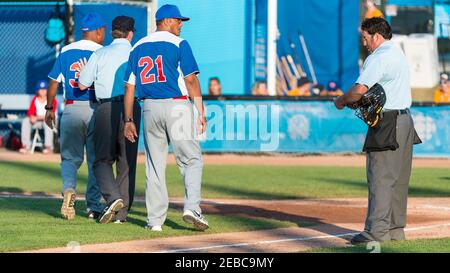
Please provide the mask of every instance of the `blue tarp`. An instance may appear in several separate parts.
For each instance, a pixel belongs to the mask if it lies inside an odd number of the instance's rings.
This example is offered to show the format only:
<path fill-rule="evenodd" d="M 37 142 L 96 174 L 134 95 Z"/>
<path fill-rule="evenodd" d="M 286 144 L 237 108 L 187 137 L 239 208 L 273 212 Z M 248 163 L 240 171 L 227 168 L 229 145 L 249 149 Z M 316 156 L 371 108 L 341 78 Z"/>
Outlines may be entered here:
<path fill-rule="evenodd" d="M 136 43 L 138 40 L 147 35 L 147 8 L 144 6 L 136 6 L 123 4 L 101 3 L 83 3 L 74 5 L 74 27 L 75 39 L 78 40 L 82 38 L 81 23 L 82 19 L 88 12 L 98 12 L 107 24 L 104 46 L 112 43 L 111 30 L 111 25 L 112 21 L 116 16 L 123 15 L 133 17 L 135 20 L 135 27 L 136 31 L 133 37 L 132 44 Z"/>
<path fill-rule="evenodd" d="M 189 1 L 173 0 L 160 0 L 157 5 L 170 3 L 178 5 L 183 13 L 192 18 L 183 28 L 182 37 L 187 39 L 191 44 L 201 70 L 200 77 L 203 93 L 206 93 L 208 77 L 219 76 L 222 81 L 223 93 L 241 95 L 250 93 L 251 80 L 264 78 L 264 69 L 265 59 L 261 51 L 265 51 L 267 24 L 267 1 L 259 0 L 237 1 L 239 0 L 219 1 L 198 0 L 196 5 L 192 5 Z M 278 51 L 279 55 L 283 55 L 289 52 L 287 37 L 290 35 L 300 50 L 297 32 L 301 30 L 304 35 L 319 82 L 325 84 L 330 80 L 341 81 L 344 89 L 350 88 L 358 76 L 359 38 L 358 28 L 359 18 L 359 0 L 329 0 L 325 1 L 299 0 L 279 0 L 278 5 L 278 25 L 280 36 Z M 301 64 L 310 76 L 305 59 L 300 51 Z M 220 21 L 215 13 L 210 10 L 220 10 Z"/>
<path fill-rule="evenodd" d="M 390 5 L 405 6 L 413 6 L 417 7 L 424 6 L 432 6 L 433 4 L 433 0 L 388 0 L 388 4 Z"/>
<path fill-rule="evenodd" d="M 358 61 L 359 57 L 359 35 L 358 31 L 359 23 L 359 0 L 332 0 L 322 1 L 300 0 L 288 0 L 284 1 L 278 1 L 278 25 L 280 33 L 280 38 L 278 45 L 278 51 L 279 55 L 284 55 L 291 52 L 288 42 L 289 35 L 295 43 L 300 55 L 302 66 L 311 80 L 311 75 L 307 65 L 306 60 L 301 50 L 298 34 L 298 30 L 303 34 L 311 59 L 319 83 L 326 84 L 329 80 L 340 81 L 344 90 L 348 89 L 354 82 L 357 78 L 359 71 Z"/>
<path fill-rule="evenodd" d="M 203 91 L 206 94 L 208 78 L 214 76 L 220 76 L 224 94 L 249 94 L 254 78 L 255 54 L 254 49 L 255 45 L 265 45 L 264 41 L 256 44 L 255 40 L 265 33 L 261 25 L 267 20 L 257 20 L 258 28 L 255 27 L 256 13 L 263 17 L 266 13 L 265 9 L 255 9 L 256 4 L 263 5 L 265 1 L 255 0 L 242 1 L 238 0 L 222 1 L 199 0 L 195 6 L 188 1 L 174 0 L 160 0 L 157 4 L 174 3 L 180 6 L 181 11 L 192 18 L 183 29 L 182 36 L 190 42 L 201 70 L 200 79 Z M 279 54 L 288 49 L 286 36 L 290 34 L 300 48 L 297 35 L 298 29 L 303 32 L 319 81 L 323 83 L 341 78 L 345 89 L 356 79 L 358 71 L 359 36 L 357 30 L 358 26 L 359 4 L 357 0 L 332 0 L 322 1 L 300 0 L 279 0 L 279 19 L 280 41 Z M 4 47 L 1 69 L 3 76 L 0 80 L 1 93 L 32 93 L 34 84 L 39 78 L 45 78 L 53 63 L 55 51 L 45 41 L 43 35 L 54 6 L 32 7 L 20 7 L 2 7 L 0 11 L 0 22 L 4 33 L 26 32 L 28 35 L 4 35 L 0 39 Z M 81 38 L 80 23 L 82 18 L 87 12 L 94 11 L 99 12 L 108 24 L 105 44 L 112 42 L 109 33 L 111 29 L 110 24 L 114 17 L 121 14 L 133 16 L 136 20 L 136 31 L 133 43 L 147 34 L 147 8 L 138 6 L 119 4 L 83 3 L 74 5 L 75 36 L 77 40 Z M 305 60 L 300 51 L 303 66 L 308 72 Z M 220 11 L 220 17 L 210 10 Z"/>
<path fill-rule="evenodd" d="M 201 0 L 192 1 L 178 0 L 158 0 L 158 7 L 167 4 L 174 4 L 178 6 L 182 15 L 192 18 L 191 20 L 183 23 L 181 37 L 187 40 L 191 46 L 200 70 L 199 78 L 203 95 L 208 93 L 208 80 L 212 77 L 219 77 L 221 81 L 223 95 L 239 95 L 250 94 L 250 87 L 252 83 L 252 46 L 253 8 L 254 0 L 231 0 L 223 1 Z"/>

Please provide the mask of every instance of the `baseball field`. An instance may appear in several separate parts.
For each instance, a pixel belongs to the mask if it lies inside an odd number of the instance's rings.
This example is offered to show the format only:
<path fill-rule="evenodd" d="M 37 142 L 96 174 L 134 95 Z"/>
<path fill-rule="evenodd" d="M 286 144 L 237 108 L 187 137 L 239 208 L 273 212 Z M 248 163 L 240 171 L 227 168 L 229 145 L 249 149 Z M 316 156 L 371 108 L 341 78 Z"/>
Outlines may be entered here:
<path fill-rule="evenodd" d="M 87 178 L 87 169 L 85 165 L 81 167 L 78 177 L 77 217 L 72 221 L 62 220 L 59 215 L 61 201 L 60 188 L 59 155 L 24 155 L 0 150 L 0 252 L 184 252 L 385 252 L 450 252 L 450 159 L 415 159 L 410 188 L 408 212 L 407 241 L 385 243 L 378 246 L 349 247 L 348 239 L 363 228 L 367 205 L 367 187 L 365 177 L 365 157 L 361 155 L 307 156 L 275 155 L 204 155 L 203 193 L 202 207 L 211 227 L 205 232 L 195 231 L 181 219 L 184 190 L 181 177 L 171 155 L 167 172 L 168 187 L 171 203 L 168 219 L 163 227 L 163 232 L 151 232 L 143 228 L 146 222 L 146 212 L 144 200 L 145 180 L 145 166 L 140 155 L 137 174 L 136 197 L 128 222 L 121 224 L 99 224 L 87 219 L 83 199 Z"/>

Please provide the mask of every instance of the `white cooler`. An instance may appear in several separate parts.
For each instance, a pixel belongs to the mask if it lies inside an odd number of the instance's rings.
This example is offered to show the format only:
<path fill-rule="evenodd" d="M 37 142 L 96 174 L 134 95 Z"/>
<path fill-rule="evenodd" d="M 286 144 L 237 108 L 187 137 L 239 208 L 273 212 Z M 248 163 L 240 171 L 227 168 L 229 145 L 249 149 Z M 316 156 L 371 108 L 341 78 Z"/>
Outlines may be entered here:
<path fill-rule="evenodd" d="M 410 72 L 411 88 L 434 88 L 439 82 L 439 63 L 438 56 L 437 39 L 431 34 L 410 34 L 407 39 L 401 39 L 401 44 L 403 45 L 403 49 L 410 66 Z"/>

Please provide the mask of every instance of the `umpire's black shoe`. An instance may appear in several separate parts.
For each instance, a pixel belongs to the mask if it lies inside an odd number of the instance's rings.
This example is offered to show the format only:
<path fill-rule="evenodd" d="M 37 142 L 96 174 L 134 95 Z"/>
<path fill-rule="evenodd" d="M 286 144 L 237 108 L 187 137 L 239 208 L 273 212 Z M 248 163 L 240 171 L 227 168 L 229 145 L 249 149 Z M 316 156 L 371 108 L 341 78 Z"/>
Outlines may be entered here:
<path fill-rule="evenodd" d="M 350 243 L 353 245 L 365 244 L 374 241 L 361 234 L 359 234 L 355 235 L 351 240 Z"/>
<path fill-rule="evenodd" d="M 103 224 L 105 224 L 111 222 L 118 211 L 122 209 L 124 207 L 123 200 L 121 199 L 117 199 L 115 200 L 106 206 L 102 213 L 102 214 L 99 219 L 99 222 Z"/>
<path fill-rule="evenodd" d="M 101 212 L 93 211 L 94 210 L 89 210 L 87 214 L 88 219 L 93 220 L 98 220 L 102 214 Z"/>

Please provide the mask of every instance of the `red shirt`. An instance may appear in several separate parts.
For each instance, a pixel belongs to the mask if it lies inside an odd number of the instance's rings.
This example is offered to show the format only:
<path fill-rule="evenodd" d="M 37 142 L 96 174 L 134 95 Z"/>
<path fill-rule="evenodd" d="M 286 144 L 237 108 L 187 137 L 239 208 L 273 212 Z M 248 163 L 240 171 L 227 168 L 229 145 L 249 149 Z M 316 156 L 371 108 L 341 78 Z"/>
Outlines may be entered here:
<path fill-rule="evenodd" d="M 27 117 L 36 116 L 37 111 L 36 106 L 36 102 L 37 96 L 38 95 L 34 96 L 32 100 L 29 108 L 27 112 Z M 53 102 L 53 110 L 56 114 L 57 106 L 57 102 L 55 99 Z"/>

